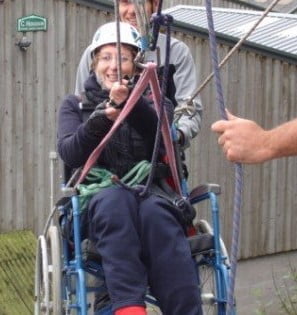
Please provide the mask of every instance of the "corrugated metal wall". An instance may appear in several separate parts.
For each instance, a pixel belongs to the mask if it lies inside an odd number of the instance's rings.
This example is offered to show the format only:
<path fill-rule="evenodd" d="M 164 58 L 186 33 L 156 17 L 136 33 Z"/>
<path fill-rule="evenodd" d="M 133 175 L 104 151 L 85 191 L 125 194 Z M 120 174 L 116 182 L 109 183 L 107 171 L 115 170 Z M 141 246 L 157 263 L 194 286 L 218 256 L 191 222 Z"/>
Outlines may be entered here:
<path fill-rule="evenodd" d="M 220 7 L 238 9 L 247 9 L 251 10 L 256 7 L 251 4 L 238 1 L 220 0 L 213 0 L 212 2 L 212 6 L 215 7 Z M 202 0 L 165 0 L 163 1 L 164 5 L 163 8 L 167 8 L 178 5 L 193 5 L 204 6 L 206 1 Z"/>
<path fill-rule="evenodd" d="M 91 39 L 94 32 L 99 25 L 111 19 L 110 15 L 69 1 L 57 0 L 38 1 L 34 0 L 5 1 L 0 6 L 0 70 L 0 161 L 1 182 L 0 187 L 0 232 L 26 228 L 40 233 L 50 208 L 50 152 L 55 150 L 56 132 L 56 112 L 62 97 L 66 94 L 73 91 L 76 67 L 83 49 Z M 296 215 L 296 175 L 295 158 L 276 161 L 259 166 L 245 166 L 244 206 L 242 212 L 241 258 L 289 250 L 297 248 Z M 296 116 L 296 66 L 241 50 L 226 66 L 222 72 L 227 107 L 235 113 L 255 119 L 268 128 L 288 119 Z M 206 87 L 202 95 L 205 108 L 202 132 L 194 142 L 189 154 L 189 163 L 192 175 L 190 181 L 192 185 L 206 181 L 219 183 L 224 189 L 221 198 L 223 231 L 226 242 L 230 245 L 234 175 L 232 165 L 226 162 L 217 145 L 215 136 L 209 130 L 211 123 L 219 117 L 215 101 L 213 84 Z M 25 35 L 32 43 L 26 52 L 20 51 L 15 44 L 23 35 L 15 30 L 17 18 L 33 13 L 48 18 L 48 30 L 44 32 L 29 32 Z M 210 70 L 209 50 L 207 41 L 181 34 L 177 35 L 190 46 L 200 71 L 202 80 L 206 77 Z M 58 168 L 55 162 L 55 198 L 58 190 Z M 224 56 L 228 51 L 228 46 L 220 46 L 220 55 Z M 199 212 L 202 216 L 206 216 L 206 209 L 200 205 Z"/>

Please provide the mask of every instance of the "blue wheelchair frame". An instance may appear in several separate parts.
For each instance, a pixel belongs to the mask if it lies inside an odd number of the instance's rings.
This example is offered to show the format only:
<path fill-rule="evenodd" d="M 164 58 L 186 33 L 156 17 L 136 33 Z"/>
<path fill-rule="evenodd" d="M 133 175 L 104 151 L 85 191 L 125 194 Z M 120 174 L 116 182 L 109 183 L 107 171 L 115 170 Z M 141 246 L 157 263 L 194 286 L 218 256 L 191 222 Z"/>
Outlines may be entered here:
<path fill-rule="evenodd" d="M 205 264 L 213 268 L 214 273 L 215 277 L 215 289 L 216 295 L 214 299 L 213 303 L 217 305 L 217 315 L 225 315 L 227 312 L 227 294 L 229 282 L 229 272 L 230 266 L 228 262 L 228 255 L 225 248 L 223 253 L 222 247 L 224 245 L 221 239 L 220 234 L 220 225 L 219 208 L 217 195 L 220 193 L 219 186 L 214 185 L 210 184 L 203 187 L 200 194 L 192 199 L 191 202 L 192 204 L 208 199 L 210 200 L 213 229 L 214 242 L 213 245 L 213 254 L 207 253 L 206 255 L 202 253 L 203 257 L 201 261 L 197 263 L 198 267 L 199 267 Z M 230 313 L 234 315 L 236 314 L 235 305 Z M 203 299 L 203 291 L 202 293 L 202 301 Z"/>
<path fill-rule="evenodd" d="M 60 206 L 59 209 L 62 219 L 60 223 L 63 230 L 63 225 L 67 224 L 68 218 L 72 211 L 73 219 L 73 231 L 74 249 L 69 250 L 69 241 L 65 238 L 62 239 L 62 246 L 63 266 L 62 293 L 63 306 L 67 315 L 72 310 L 76 310 L 76 314 L 81 315 L 87 315 L 89 306 L 87 302 L 87 293 L 100 290 L 100 288 L 92 288 L 88 287 L 86 279 L 86 272 L 104 280 L 104 274 L 101 265 L 96 262 L 90 270 L 83 258 L 81 243 L 80 213 L 79 202 L 79 197 L 72 188 L 66 188 L 63 193 L 72 199 L 67 206 Z M 218 197 L 220 193 L 220 187 L 215 184 L 207 184 L 199 186 L 195 189 L 195 193 L 190 194 L 190 202 L 193 204 L 209 199 L 211 207 L 213 230 L 213 246 L 202 250 L 195 253 L 196 263 L 200 273 L 203 272 L 199 269 L 206 265 L 213 273 L 215 285 L 214 292 L 210 293 L 203 291 L 203 283 L 200 283 L 201 288 L 202 302 L 210 305 L 213 310 L 212 314 L 222 315 L 226 314 L 227 296 L 229 265 L 226 262 L 227 258 L 226 253 L 222 253 L 220 233 Z M 102 315 L 112 315 L 111 307 L 109 306 L 95 313 Z M 157 305 L 158 302 L 148 296 L 148 302 Z M 204 298 L 203 294 L 207 295 Z M 75 283 L 73 286 L 73 279 Z"/>
<path fill-rule="evenodd" d="M 82 249 L 81 222 L 81 212 L 77 192 L 74 188 L 65 186 L 61 189 L 64 195 L 61 201 L 57 203 L 55 212 L 58 208 L 60 219 L 52 231 L 55 236 L 55 240 L 59 239 L 58 230 L 62 232 L 61 250 L 60 245 L 56 244 L 57 251 L 49 250 L 51 254 L 62 255 L 62 264 L 47 254 L 47 242 L 51 245 L 50 233 L 45 233 L 39 237 L 36 264 L 36 278 L 40 278 L 35 283 L 35 315 L 46 314 L 60 315 L 61 309 L 63 314 L 73 314 L 73 310 L 78 315 L 87 315 L 90 307 L 87 301 L 87 294 L 91 292 L 107 292 L 104 282 L 104 272 L 99 261 L 86 259 Z M 205 220 L 200 220 L 197 229 L 197 235 L 189 237 L 190 246 L 192 250 L 192 255 L 198 270 L 197 284 L 200 286 L 202 303 L 204 314 L 225 315 L 227 306 L 227 294 L 229 275 L 228 255 L 220 235 L 220 226 L 218 196 L 221 192 L 218 184 L 207 184 L 199 186 L 188 193 L 187 180 L 181 176 L 181 187 L 183 195 L 187 197 L 192 205 L 210 199 L 210 204 L 213 229 Z M 210 278 L 206 280 L 215 284 L 210 292 L 205 292 L 205 287 L 202 278 L 205 269 L 210 271 Z M 61 296 L 54 295 L 50 300 L 49 278 L 55 278 L 55 289 L 61 291 Z M 102 285 L 92 287 L 87 284 L 86 273 L 100 279 Z M 94 314 L 98 315 L 112 315 L 111 304 L 108 304 Z M 145 301 L 151 305 L 158 306 L 158 302 L 148 294 Z M 176 151 L 177 165 L 181 174 L 181 162 L 178 151 Z M 177 143 L 175 127 L 171 129 L 173 141 Z M 70 223 L 73 231 L 71 236 L 68 235 Z M 64 168 L 64 178 L 68 177 L 67 171 L 71 171 Z M 46 264 L 49 260 L 52 264 L 50 269 Z M 50 274 L 54 271 L 59 274 L 55 277 Z M 235 307 L 231 314 L 235 315 Z M 53 264 L 60 265 L 54 268 Z M 60 279 L 61 285 L 57 284 Z M 62 233 L 68 230 L 67 234 Z M 42 280 L 45 284 L 41 285 Z"/>

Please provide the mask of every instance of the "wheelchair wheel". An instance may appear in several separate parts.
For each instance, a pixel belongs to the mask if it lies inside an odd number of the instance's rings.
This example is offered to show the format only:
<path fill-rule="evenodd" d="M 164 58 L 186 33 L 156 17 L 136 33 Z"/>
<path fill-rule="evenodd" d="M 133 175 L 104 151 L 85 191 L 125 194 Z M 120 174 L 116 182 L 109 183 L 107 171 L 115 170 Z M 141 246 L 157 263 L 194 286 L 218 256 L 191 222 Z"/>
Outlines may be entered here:
<path fill-rule="evenodd" d="M 55 226 L 50 226 L 46 239 L 43 235 L 39 236 L 36 256 L 35 279 L 35 315 L 62 315 L 61 282 L 61 263 L 60 240 L 58 228 Z"/>
<path fill-rule="evenodd" d="M 35 277 L 35 295 L 34 314 L 36 315 L 45 314 L 49 314 L 50 303 L 49 298 L 49 288 L 48 255 L 45 237 L 42 235 L 38 238 L 36 254 Z"/>
<path fill-rule="evenodd" d="M 57 226 L 50 226 L 48 232 L 48 236 L 49 254 L 48 258 L 49 268 L 49 276 L 50 294 L 51 310 L 51 314 L 56 315 L 62 315 L 62 300 L 61 283 L 62 279 L 61 274 L 62 267 L 61 266 L 61 247 L 59 231 Z"/>
<path fill-rule="evenodd" d="M 218 302 L 219 295 L 221 300 L 226 301 L 227 297 L 226 295 L 228 283 L 228 270 L 230 266 L 229 261 L 228 253 L 225 245 L 222 239 L 220 237 L 220 245 L 221 265 L 216 267 L 215 258 L 215 253 L 210 251 L 203 254 L 199 256 L 197 263 L 198 263 L 201 295 L 203 314 L 211 314 L 215 315 L 220 314 L 225 314 L 225 309 L 226 305 L 222 302 Z M 197 230 L 201 233 L 206 233 L 214 235 L 214 231 L 207 221 L 201 219 L 196 226 Z M 219 285 L 216 281 L 216 274 L 218 278 Z"/>
<path fill-rule="evenodd" d="M 217 315 L 218 313 L 218 306 L 216 301 L 217 291 L 216 293 L 216 288 L 215 271 L 212 265 L 210 265 L 207 263 L 201 263 L 203 264 L 199 264 L 199 278 L 200 282 L 199 285 L 201 293 L 202 306 L 203 314 L 206 315 Z"/>

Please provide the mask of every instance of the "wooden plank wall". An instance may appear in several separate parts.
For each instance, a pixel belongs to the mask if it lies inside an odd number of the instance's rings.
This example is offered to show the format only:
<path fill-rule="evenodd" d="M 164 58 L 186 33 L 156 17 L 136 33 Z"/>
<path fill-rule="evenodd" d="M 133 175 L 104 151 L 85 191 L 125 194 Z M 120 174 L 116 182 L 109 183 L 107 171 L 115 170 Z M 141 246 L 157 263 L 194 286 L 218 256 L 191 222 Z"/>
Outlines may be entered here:
<path fill-rule="evenodd" d="M 50 200 L 50 164 L 49 155 L 51 151 L 55 151 L 56 143 L 56 112 L 62 97 L 74 91 L 74 86 L 76 69 L 81 53 L 90 41 L 97 27 L 111 19 L 110 15 L 69 1 L 55 0 L 40 1 L 36 0 L 18 0 L 0 2 L 0 66 L 1 72 L 0 81 L 1 127 L 0 125 L 1 161 L 0 167 L 1 181 L 0 198 L 1 202 L 0 217 L 0 232 L 24 228 L 31 229 L 37 233 L 41 232 L 49 210 Z M 48 18 L 48 30 L 44 32 L 28 32 L 24 35 L 32 42 L 30 47 L 25 52 L 20 50 L 15 44 L 22 38 L 23 34 L 17 32 L 17 18 L 33 13 Z"/>
<path fill-rule="evenodd" d="M 54 161 L 54 194 L 51 194 L 50 152 L 55 151 L 56 141 L 56 115 L 59 104 L 64 95 L 73 91 L 74 87 L 76 67 L 83 49 L 91 40 L 93 34 L 99 25 L 112 19 L 111 15 L 78 4 L 72 1 L 54 0 L 41 1 L 33 0 L 23 0 L 3 1 L 0 7 L 0 72 L 0 102 L 0 174 L 1 178 L 0 191 L 0 232 L 18 229 L 31 229 L 37 234 L 41 233 L 50 209 L 51 197 L 57 199 L 60 181 L 58 163 Z M 296 214 L 296 162 L 294 158 L 271 162 L 260 166 L 244 166 L 245 179 L 244 202 L 242 213 L 241 242 L 240 257 L 244 258 L 297 249 Z M 290 64 L 241 49 L 224 68 L 221 74 L 227 106 L 233 112 L 256 120 L 264 126 L 269 128 L 296 116 L 297 97 L 295 88 L 297 79 L 296 65 Z M 191 172 L 190 184 L 194 187 L 197 183 L 216 182 L 222 186 L 223 192 L 221 197 L 222 215 L 222 231 L 227 244 L 230 245 L 234 178 L 233 166 L 226 162 L 216 142 L 216 136 L 210 132 L 210 124 L 219 117 L 212 83 L 203 90 L 202 97 L 205 109 L 202 132 L 194 141 L 192 147 L 188 153 L 188 161 Z M 26 52 L 20 51 L 15 44 L 24 34 L 16 32 L 16 19 L 33 13 L 48 18 L 48 32 L 29 32 L 25 35 L 32 43 Z M 177 32 L 176 36 L 185 41 L 190 47 L 203 80 L 211 71 L 208 41 Z M 205 206 L 198 205 L 199 217 L 210 217 Z M 219 52 L 221 57 L 225 56 L 231 47 L 220 45 Z"/>
<path fill-rule="evenodd" d="M 287 158 L 254 166 L 248 165 L 244 166 L 244 184 L 243 205 L 241 223 L 241 238 L 240 257 L 244 258 L 269 254 L 296 249 L 297 245 L 297 232 L 295 227 L 297 222 L 296 211 L 297 170 L 296 163 L 296 158 Z M 233 113 L 256 121 L 266 128 L 271 128 L 281 123 L 296 117 L 297 109 L 297 96 L 296 87 L 297 79 L 296 64 L 292 64 L 248 51 L 239 50 L 223 68 L 221 72 L 226 107 Z M 234 172 L 233 164 L 226 162 L 217 144 L 217 137 L 210 132 L 211 124 L 219 118 L 218 106 L 215 97 L 215 90 L 212 82 L 202 92 L 202 98 L 204 106 L 203 127 L 198 137 L 193 141 L 188 157 L 191 173 L 190 183 L 192 187 L 202 182 L 216 182 L 222 186 L 221 204 L 222 228 L 224 239 L 229 246 L 231 239 L 232 217 L 233 212 Z M 191 49 L 200 73 L 201 82 L 205 79 L 211 71 L 208 41 L 200 38 L 195 38 L 178 32 L 175 36 L 186 42 Z M 224 58 L 231 48 L 224 45 L 219 45 L 219 53 L 220 59 Z M 209 213 L 204 206 L 199 206 L 198 211 L 202 217 L 209 217 Z"/>

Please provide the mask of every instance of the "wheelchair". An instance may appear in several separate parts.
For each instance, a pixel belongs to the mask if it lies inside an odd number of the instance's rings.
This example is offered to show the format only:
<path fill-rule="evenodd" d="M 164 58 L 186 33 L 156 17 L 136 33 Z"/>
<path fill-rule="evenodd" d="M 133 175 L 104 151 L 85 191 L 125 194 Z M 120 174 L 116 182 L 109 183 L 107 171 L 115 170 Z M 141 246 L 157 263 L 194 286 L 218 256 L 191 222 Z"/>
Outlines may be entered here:
<path fill-rule="evenodd" d="M 104 273 L 100 261 L 100 255 L 95 251 L 92 243 L 87 239 L 81 240 L 81 216 L 79 198 L 74 188 L 62 188 L 63 196 L 56 204 L 48 220 L 43 234 L 38 237 L 36 253 L 35 280 L 35 292 L 34 315 L 51 314 L 55 315 L 68 314 L 85 315 L 89 314 L 104 315 L 112 315 L 111 307 L 104 279 Z M 192 205 L 209 199 L 212 222 L 212 226 L 205 220 L 200 220 L 194 225 L 195 231 L 194 235 L 188 237 L 193 259 L 199 272 L 199 280 L 197 276 L 197 286 L 200 290 L 202 303 L 203 314 L 211 314 L 222 315 L 226 314 L 228 281 L 230 265 L 226 248 L 220 236 L 218 195 L 222 192 L 220 186 L 216 184 L 205 184 L 199 186 L 191 191 L 188 198 Z M 148 314 L 162 314 L 158 307 L 158 301 L 151 296 L 148 289 L 146 299 Z M 101 297 L 99 309 L 94 313 L 94 295 Z"/>

